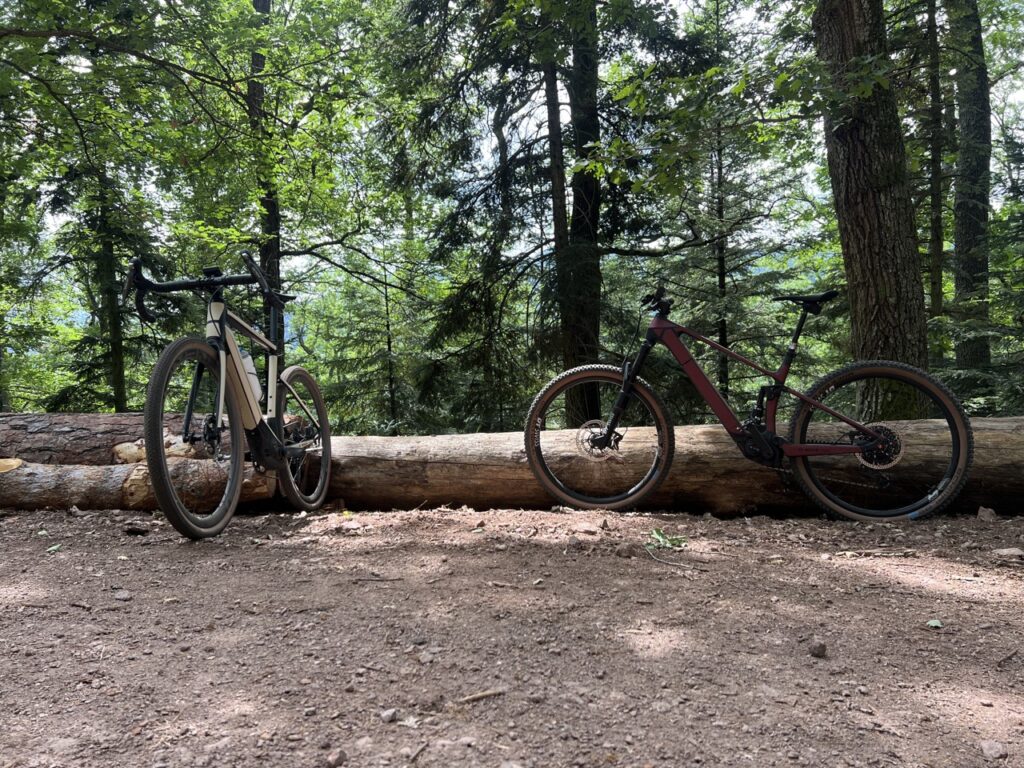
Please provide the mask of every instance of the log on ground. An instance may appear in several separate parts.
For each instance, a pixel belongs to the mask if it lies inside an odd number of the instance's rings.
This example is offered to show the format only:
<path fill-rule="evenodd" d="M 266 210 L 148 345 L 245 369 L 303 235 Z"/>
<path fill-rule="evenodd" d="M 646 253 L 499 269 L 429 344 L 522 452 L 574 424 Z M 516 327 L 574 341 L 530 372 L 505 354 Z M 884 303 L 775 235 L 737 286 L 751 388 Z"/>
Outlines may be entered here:
<path fill-rule="evenodd" d="M 87 465 L 102 465 L 126 462 L 117 458 L 115 446 L 140 440 L 143 435 L 143 417 L 141 413 L 27 413 L 23 414 L 0 414 L 0 458 L 20 458 L 27 462 L 46 464 Z"/>
<path fill-rule="evenodd" d="M 347 506 L 357 509 L 378 509 L 447 506 L 547 508 L 556 503 L 536 482 L 526 462 L 522 432 L 511 433 L 406 437 L 338 437 L 333 439 L 331 496 L 343 498 Z M 752 511 L 771 512 L 811 511 L 816 508 L 797 488 L 788 486 L 781 474 L 745 459 L 722 426 L 677 426 L 675 459 L 667 479 L 645 506 L 651 508 L 708 511 L 721 515 Z M 1024 418 L 974 419 L 975 459 L 967 487 L 953 508 L 975 511 L 982 504 L 1005 514 L 1016 513 L 1024 499 Z M 908 424 L 904 431 L 909 444 L 922 444 L 919 438 L 935 432 L 935 426 L 922 421 Z"/>
<path fill-rule="evenodd" d="M 111 509 L 156 510 L 157 504 L 149 479 L 149 471 L 144 463 L 96 466 L 72 465 L 48 465 L 25 462 L 19 459 L 0 459 L 0 508 L 12 508 L 28 510 L 78 508 L 82 510 Z M 214 477 L 203 478 L 203 474 L 197 471 L 197 465 L 209 464 L 186 459 L 176 459 L 171 462 L 171 470 L 179 483 L 185 482 L 192 492 L 210 497 L 222 492 L 223 485 L 217 486 L 218 479 Z M 240 500 L 246 502 L 270 498 L 273 494 L 274 484 L 272 479 L 247 467 Z"/>
<path fill-rule="evenodd" d="M 512 433 L 403 437 L 337 437 L 332 440 L 333 465 L 330 499 L 341 499 L 353 509 L 384 509 L 466 505 L 475 508 L 547 508 L 556 503 L 536 482 L 526 463 L 522 433 Z M 666 482 L 650 500 L 649 507 L 731 514 L 748 511 L 783 512 L 813 511 L 814 507 L 796 488 L 788 487 L 779 473 L 745 460 L 723 428 L 716 426 L 676 427 L 676 457 Z M 82 509 L 156 509 L 144 463 L 91 467 L 26 463 L 0 475 L 0 507 L 29 509 L 78 507 Z M 975 419 L 975 459 L 967 487 L 953 508 L 974 512 L 980 504 L 1003 514 L 1017 514 L 1024 499 L 1024 418 Z M 267 499 L 272 493 L 269 483 L 249 470 L 243 500 Z M 923 424 L 909 426 L 905 432 L 913 445 L 931 428 Z"/>

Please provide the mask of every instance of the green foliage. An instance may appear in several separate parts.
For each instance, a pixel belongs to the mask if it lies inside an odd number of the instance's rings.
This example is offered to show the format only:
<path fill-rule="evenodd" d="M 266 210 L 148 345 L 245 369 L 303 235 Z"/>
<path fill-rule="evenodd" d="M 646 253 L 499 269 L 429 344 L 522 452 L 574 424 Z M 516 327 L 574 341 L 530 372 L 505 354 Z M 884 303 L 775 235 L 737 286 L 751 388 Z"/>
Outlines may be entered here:
<path fill-rule="evenodd" d="M 656 0 L 505 2 L 298 0 L 260 16 L 246 0 L 67 2 L 26 0 L 0 7 L 0 409 L 138 409 L 155 355 L 168 339 L 200 329 L 202 297 L 152 298 L 160 322 L 145 327 L 117 297 L 127 259 L 137 255 L 158 279 L 196 274 L 205 265 L 240 271 L 239 250 L 279 244 L 283 288 L 299 295 L 285 327 L 289 361 L 306 365 L 323 385 L 338 432 L 390 434 L 518 429 L 531 397 L 560 367 L 552 202 L 551 133 L 562 137 L 566 177 L 585 171 L 600 179 L 601 357 L 616 364 L 638 347 L 638 297 L 661 282 L 677 300 L 673 318 L 772 368 L 782 355 L 796 316 L 770 296 L 843 286 L 844 278 L 817 116 L 886 87 L 897 93 L 904 114 L 917 201 L 927 187 L 920 10 L 910 3 L 889 3 L 894 56 L 854 62 L 841 89 L 830 92 L 809 40 L 810 2 L 774 5 L 746 0 L 707 0 L 683 6 Z M 1024 277 L 1024 124 L 1019 99 L 1024 19 L 1015 4 L 983 3 L 997 123 L 991 231 L 991 309 L 988 322 L 967 324 L 945 314 L 931 319 L 941 373 L 961 390 L 986 381 L 985 394 L 961 392 L 977 413 L 1024 413 Z M 596 21 L 601 142 L 575 153 L 567 88 L 578 41 L 594 31 Z M 799 386 L 850 356 L 846 305 L 838 300 L 808 326 L 801 349 Z M 692 386 L 662 350 L 644 371 L 682 423 L 709 420 Z M 698 358 L 743 414 L 763 379 L 705 349 Z M 955 340 L 971 333 L 992 338 L 994 366 L 969 376 L 948 369 Z M 545 73 L 553 67 L 558 84 L 558 124 L 547 125 Z M 949 115 L 945 171 L 955 162 L 956 123 Z M 251 318 L 261 317 L 258 302 L 241 294 L 237 305 Z M 267 220 L 268 199 L 281 211 L 279 228 Z M 923 237 L 929 225 L 923 201 L 918 216 Z M 943 74 L 943 98 L 952 99 L 952 81 Z M 953 296 L 947 263 L 943 290 Z"/>

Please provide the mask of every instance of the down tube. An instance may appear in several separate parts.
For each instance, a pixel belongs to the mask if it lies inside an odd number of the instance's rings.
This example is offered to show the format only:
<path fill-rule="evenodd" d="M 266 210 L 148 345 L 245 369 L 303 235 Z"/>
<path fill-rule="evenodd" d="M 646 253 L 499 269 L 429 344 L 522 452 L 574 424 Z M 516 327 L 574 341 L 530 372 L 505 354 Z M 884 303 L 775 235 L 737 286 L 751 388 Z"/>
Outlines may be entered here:
<path fill-rule="evenodd" d="M 701 396 L 719 419 L 725 429 L 732 435 L 743 435 L 743 428 L 736 416 L 722 396 L 710 381 L 679 337 L 678 332 L 670 325 L 656 328 L 660 341 L 668 348 L 692 382 Z"/>

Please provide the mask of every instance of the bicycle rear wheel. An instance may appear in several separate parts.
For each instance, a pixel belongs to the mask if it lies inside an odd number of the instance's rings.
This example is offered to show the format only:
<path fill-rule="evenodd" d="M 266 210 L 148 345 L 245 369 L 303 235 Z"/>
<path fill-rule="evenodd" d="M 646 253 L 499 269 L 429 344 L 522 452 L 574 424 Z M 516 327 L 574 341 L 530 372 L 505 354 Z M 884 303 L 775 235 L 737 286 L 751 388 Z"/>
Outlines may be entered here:
<path fill-rule="evenodd" d="M 328 491 L 331 467 L 331 451 L 329 417 L 324 400 L 313 376 L 300 366 L 291 366 L 281 374 L 278 395 L 278 410 L 282 425 L 283 441 L 286 449 L 302 449 L 297 455 L 286 458 L 285 465 L 278 473 L 279 486 L 283 495 L 295 509 L 311 512 L 321 506 Z"/>
<path fill-rule="evenodd" d="M 169 521 L 182 535 L 195 539 L 217 535 L 225 528 L 234 512 L 241 491 L 245 446 L 245 438 L 238 405 L 229 387 L 225 387 L 223 415 L 218 423 L 217 408 L 220 386 L 219 360 L 212 348 L 199 338 L 184 338 L 174 342 L 165 349 L 155 365 L 147 392 L 144 416 L 144 431 L 147 465 L 157 502 Z"/>
<path fill-rule="evenodd" d="M 936 513 L 951 503 L 964 486 L 973 453 L 973 434 L 961 404 L 946 387 L 926 373 L 909 365 L 886 361 L 869 361 L 852 364 L 820 379 L 806 395 L 838 413 L 869 427 L 884 438 L 880 445 L 861 452 L 836 455 L 796 457 L 790 459 L 795 478 L 804 492 L 829 514 L 857 520 L 890 520 L 913 519 Z M 863 438 L 862 433 L 822 409 L 801 401 L 791 423 L 791 441 L 796 444 L 825 444 L 850 445 Z"/>
<path fill-rule="evenodd" d="M 528 414 L 525 427 L 525 447 L 529 466 L 542 486 L 563 504 L 583 508 L 621 509 L 635 506 L 661 483 L 671 463 L 674 449 L 674 434 L 663 404 L 647 383 L 638 378 L 634 383 L 612 446 L 602 449 L 594 447 L 591 439 L 601 434 L 622 387 L 623 372 L 614 366 L 590 365 L 569 370 L 552 380 L 536 397 Z"/>

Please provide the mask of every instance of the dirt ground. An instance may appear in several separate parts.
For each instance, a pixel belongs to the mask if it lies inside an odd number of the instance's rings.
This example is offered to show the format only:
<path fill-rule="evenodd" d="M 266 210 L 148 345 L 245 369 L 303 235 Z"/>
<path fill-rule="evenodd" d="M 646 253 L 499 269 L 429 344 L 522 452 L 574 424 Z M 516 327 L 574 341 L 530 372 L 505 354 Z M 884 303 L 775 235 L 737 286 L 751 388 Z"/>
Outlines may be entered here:
<path fill-rule="evenodd" d="M 185 542 L 159 517 L 112 512 L 0 512 L 0 766 L 463 766 L 1024 766 L 1024 560 L 998 549 L 1024 548 L 1024 517 L 986 522 L 973 517 L 945 517 L 904 525 L 838 523 L 810 518 L 779 520 L 507 510 L 439 510 L 405 512 L 240 516 L 218 540 Z M 676 546 L 647 550 L 657 528 Z"/>

